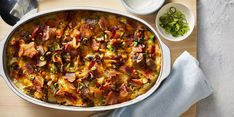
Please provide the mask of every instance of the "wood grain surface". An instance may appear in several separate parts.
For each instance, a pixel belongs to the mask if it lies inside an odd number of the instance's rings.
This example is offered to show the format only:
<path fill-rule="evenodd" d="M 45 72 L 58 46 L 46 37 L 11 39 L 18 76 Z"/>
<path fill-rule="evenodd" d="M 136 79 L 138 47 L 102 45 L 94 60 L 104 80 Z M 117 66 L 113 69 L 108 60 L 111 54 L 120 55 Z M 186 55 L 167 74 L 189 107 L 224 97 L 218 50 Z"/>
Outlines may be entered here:
<path fill-rule="evenodd" d="M 72 112 L 52 109 L 39 106 L 30 103 L 20 98 L 13 93 L 7 86 L 4 80 L 0 77 L 0 117 L 15 117 L 13 116 L 22 117 L 49 117 L 53 116 L 60 117 L 86 117 L 91 115 L 96 112 Z M 128 13 L 122 5 L 120 0 L 40 0 L 39 5 L 39 11 L 42 11 L 57 8 L 73 7 L 80 6 L 88 6 L 105 8 L 117 10 Z M 161 38 L 170 49 L 171 51 L 172 61 L 174 61 L 182 52 L 186 50 L 190 53 L 195 57 L 197 56 L 197 25 L 195 25 L 193 32 L 186 40 L 178 42 L 171 42 L 166 40 L 161 37 Z M 189 7 L 193 12 L 197 19 L 197 0 L 166 0 L 166 2 L 177 2 L 182 3 Z M 0 39 L 3 39 L 12 28 L 8 25 L 0 18 Z M 148 15 L 142 16 L 138 16 L 145 20 L 155 28 L 155 23 L 156 13 Z M 194 105 L 187 111 L 180 116 L 184 117 L 196 117 L 196 105 Z"/>

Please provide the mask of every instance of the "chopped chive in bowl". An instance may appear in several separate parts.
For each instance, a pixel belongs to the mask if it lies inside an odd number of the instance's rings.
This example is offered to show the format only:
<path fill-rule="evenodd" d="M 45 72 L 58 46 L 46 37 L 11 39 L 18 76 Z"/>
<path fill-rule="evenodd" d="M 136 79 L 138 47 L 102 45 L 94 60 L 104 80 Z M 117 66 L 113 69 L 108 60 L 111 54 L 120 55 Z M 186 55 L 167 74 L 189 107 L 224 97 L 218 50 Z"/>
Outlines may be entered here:
<path fill-rule="evenodd" d="M 170 34 L 174 37 L 177 37 L 185 35 L 189 30 L 189 25 L 184 14 L 180 11 L 174 7 L 170 7 L 166 13 L 159 17 L 159 23 L 160 27 L 162 27 L 164 29 L 165 33 Z"/>

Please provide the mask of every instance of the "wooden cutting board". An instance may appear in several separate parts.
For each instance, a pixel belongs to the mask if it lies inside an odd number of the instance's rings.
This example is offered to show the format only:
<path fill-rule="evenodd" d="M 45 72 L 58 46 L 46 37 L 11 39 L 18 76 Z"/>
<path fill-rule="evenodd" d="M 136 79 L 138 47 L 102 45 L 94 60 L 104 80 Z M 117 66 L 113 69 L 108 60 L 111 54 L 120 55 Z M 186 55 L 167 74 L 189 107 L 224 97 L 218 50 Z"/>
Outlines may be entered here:
<path fill-rule="evenodd" d="M 53 116 L 60 117 L 86 117 L 90 115 L 94 114 L 94 112 L 72 112 L 52 109 L 39 106 L 30 103 L 26 101 L 25 101 L 14 94 L 7 86 L 5 82 L 1 77 L 0 79 L 0 117 L 15 117 L 13 116 L 22 117 L 49 117 Z M 105 8 L 113 9 L 121 11 L 128 13 L 122 5 L 120 0 L 40 0 L 39 7 L 39 11 L 49 10 L 49 9 L 65 7 L 86 6 L 100 7 Z M 195 57 L 197 56 L 197 23 L 194 24 L 196 24 L 192 34 L 186 40 L 179 42 L 170 42 L 166 40 L 161 37 L 163 41 L 169 47 L 171 51 L 172 61 L 174 61 L 182 52 L 186 50 L 190 53 Z M 167 4 L 169 2 L 179 2 L 184 4 L 188 6 L 193 12 L 195 16 L 196 19 L 197 17 L 197 10 L 196 12 L 197 6 L 197 1 L 195 0 L 166 0 Z M 3 39 L 6 35 L 11 29 L 11 26 L 10 26 L 3 22 L 3 21 L 0 17 L 0 39 Z M 156 13 L 153 14 L 144 16 L 138 16 L 145 20 L 149 23 L 154 27 L 155 27 L 155 21 Z M 196 115 L 196 105 L 193 105 L 190 109 L 180 116 L 183 117 L 195 117 Z"/>

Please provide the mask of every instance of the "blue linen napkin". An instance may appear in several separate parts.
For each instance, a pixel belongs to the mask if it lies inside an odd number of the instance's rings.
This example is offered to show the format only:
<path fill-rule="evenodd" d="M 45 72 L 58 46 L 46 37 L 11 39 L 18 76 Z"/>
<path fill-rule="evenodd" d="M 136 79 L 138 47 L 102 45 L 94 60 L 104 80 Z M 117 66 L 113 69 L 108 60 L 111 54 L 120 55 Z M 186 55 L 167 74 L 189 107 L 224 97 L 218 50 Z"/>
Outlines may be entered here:
<path fill-rule="evenodd" d="M 199 67 L 199 62 L 186 51 L 178 57 L 175 62 L 172 69 L 171 73 L 167 79 L 163 83 L 159 89 L 148 98 L 140 102 L 130 106 L 103 113 L 101 113 L 91 116 L 94 117 L 178 117 L 184 112 L 192 105 L 202 99 L 207 97 L 212 94 L 212 88 L 210 83 L 202 71 Z"/>

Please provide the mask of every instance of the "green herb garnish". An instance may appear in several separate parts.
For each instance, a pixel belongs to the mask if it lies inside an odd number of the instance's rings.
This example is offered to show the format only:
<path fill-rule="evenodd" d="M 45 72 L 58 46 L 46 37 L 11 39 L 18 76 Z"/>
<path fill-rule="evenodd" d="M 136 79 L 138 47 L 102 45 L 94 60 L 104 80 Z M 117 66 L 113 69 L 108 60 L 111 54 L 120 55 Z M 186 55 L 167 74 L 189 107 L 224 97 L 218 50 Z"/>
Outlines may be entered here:
<path fill-rule="evenodd" d="M 115 48 L 111 45 L 107 45 L 107 49 L 111 51 L 115 50 L 113 49 Z"/>
<path fill-rule="evenodd" d="M 54 74 L 57 73 L 57 69 L 55 65 L 54 64 L 50 64 L 50 72 Z"/>
<path fill-rule="evenodd" d="M 127 19 L 124 17 L 122 17 L 121 16 L 120 21 L 126 24 L 127 23 Z"/>
<path fill-rule="evenodd" d="M 155 37 L 156 36 L 152 34 L 149 36 L 149 40 L 153 42 L 154 42 Z"/>
<path fill-rule="evenodd" d="M 133 46 L 137 46 L 138 44 L 138 42 L 137 41 L 133 41 Z"/>
<path fill-rule="evenodd" d="M 97 68 L 98 67 L 94 66 L 90 69 L 93 71 L 97 69 Z"/>
<path fill-rule="evenodd" d="M 165 31 L 167 34 L 171 34 L 174 37 L 182 36 L 189 31 L 189 28 L 188 23 L 186 19 L 184 14 L 180 11 L 178 10 L 174 7 L 170 7 L 167 13 L 166 13 L 159 18 L 160 23 L 159 24 Z"/>

